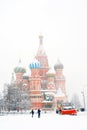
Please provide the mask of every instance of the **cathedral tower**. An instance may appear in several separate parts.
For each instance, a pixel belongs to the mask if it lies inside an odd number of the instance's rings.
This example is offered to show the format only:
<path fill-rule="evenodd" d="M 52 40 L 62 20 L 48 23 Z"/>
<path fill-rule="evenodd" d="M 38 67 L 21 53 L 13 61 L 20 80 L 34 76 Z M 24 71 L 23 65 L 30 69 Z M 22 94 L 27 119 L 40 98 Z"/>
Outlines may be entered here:
<path fill-rule="evenodd" d="M 46 74 L 47 80 L 47 89 L 50 90 L 55 90 L 53 91 L 57 90 L 55 88 L 55 74 L 54 70 L 50 69 Z"/>
<path fill-rule="evenodd" d="M 43 37 L 41 34 L 39 37 L 39 43 L 40 41 L 39 46 L 36 56 L 36 59 L 40 62 L 41 66 L 39 73 L 41 77 L 42 80 L 45 80 L 46 78 L 46 73 L 49 69 L 48 61 L 46 53 L 43 46 Z"/>
<path fill-rule="evenodd" d="M 14 71 L 16 75 L 16 82 L 21 82 L 23 79 L 23 75 L 26 71 L 26 69 L 22 66 L 21 61 L 22 60 L 19 60 L 18 67 L 17 65 L 14 69 Z"/>
<path fill-rule="evenodd" d="M 40 62 L 38 62 L 35 58 L 34 61 L 32 63 L 31 62 L 29 66 L 31 70 L 31 75 L 29 80 L 30 82 L 30 98 L 32 103 L 32 107 L 35 109 L 36 108 L 42 108 L 42 101 L 41 86 L 41 81 L 39 73 L 40 66 Z"/>
<path fill-rule="evenodd" d="M 65 78 L 63 74 L 63 70 L 64 66 L 63 65 L 60 61 L 61 60 L 57 60 L 57 62 L 54 66 L 55 72 L 56 72 L 55 77 L 55 84 L 57 92 L 57 94 L 58 94 L 60 95 L 56 95 L 60 97 L 58 98 L 63 100 L 60 101 L 67 101 L 66 91 L 65 86 Z M 62 96 L 63 94 L 63 98 Z M 60 94 L 60 93 L 61 93 L 62 94 Z M 65 96 L 64 97 L 64 95 L 65 95 Z"/>

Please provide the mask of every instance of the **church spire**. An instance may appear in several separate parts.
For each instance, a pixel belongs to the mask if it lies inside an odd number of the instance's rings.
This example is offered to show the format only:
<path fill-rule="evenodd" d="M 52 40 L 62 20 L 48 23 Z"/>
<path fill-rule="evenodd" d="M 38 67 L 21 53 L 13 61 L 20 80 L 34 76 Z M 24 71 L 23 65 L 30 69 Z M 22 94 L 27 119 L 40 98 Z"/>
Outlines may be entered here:
<path fill-rule="evenodd" d="M 40 45 L 44 44 L 43 43 L 43 35 L 41 33 L 39 36 Z"/>
<path fill-rule="evenodd" d="M 43 36 L 40 32 L 39 39 L 39 47 L 37 53 L 36 58 L 39 56 L 46 56 L 46 53 L 43 46 Z"/>
<path fill-rule="evenodd" d="M 49 69 L 48 60 L 46 53 L 43 46 L 43 35 L 41 34 L 40 33 L 39 38 L 40 42 L 38 50 L 36 56 L 35 56 L 38 61 L 40 62 L 41 66 L 41 68 L 39 68 L 44 70 L 41 70 L 40 74 L 41 72 L 40 76 L 41 74 L 44 78 L 44 75 L 46 75 L 46 73 L 48 70 Z M 42 73 L 43 71 L 43 75 Z M 43 68 L 44 68 L 45 69 L 43 69 Z"/>

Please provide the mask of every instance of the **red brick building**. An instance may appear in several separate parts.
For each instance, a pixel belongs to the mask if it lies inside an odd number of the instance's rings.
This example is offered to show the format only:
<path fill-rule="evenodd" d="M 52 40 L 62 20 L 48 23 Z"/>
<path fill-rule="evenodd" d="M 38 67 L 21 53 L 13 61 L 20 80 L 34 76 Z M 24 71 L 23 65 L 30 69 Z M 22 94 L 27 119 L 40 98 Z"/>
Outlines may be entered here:
<path fill-rule="evenodd" d="M 68 101 L 67 100 L 67 98 L 65 84 L 65 76 L 63 74 L 63 68 L 64 68 L 62 63 L 58 60 L 56 64 L 54 64 L 54 70 L 50 69 L 49 67 L 48 58 L 44 49 L 43 44 L 43 37 L 41 34 L 39 37 L 39 41 L 40 41 L 38 50 L 36 55 L 33 61 L 29 64 L 29 68 L 31 71 L 31 75 L 26 75 L 26 69 L 21 66 L 17 66 L 14 71 L 15 71 L 16 79 L 16 83 L 22 82 L 28 89 L 29 90 L 30 98 L 32 105 L 31 107 L 35 109 L 39 108 L 49 110 L 55 109 L 58 104 L 59 103 Z"/>

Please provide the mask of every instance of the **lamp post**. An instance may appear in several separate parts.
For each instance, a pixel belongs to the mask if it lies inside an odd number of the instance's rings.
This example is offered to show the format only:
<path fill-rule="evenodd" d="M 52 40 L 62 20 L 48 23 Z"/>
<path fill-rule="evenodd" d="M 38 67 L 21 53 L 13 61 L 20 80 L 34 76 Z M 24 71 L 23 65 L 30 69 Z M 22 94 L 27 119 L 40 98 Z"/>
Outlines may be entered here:
<path fill-rule="evenodd" d="M 84 109 L 85 111 L 85 99 L 84 88 L 82 92 L 81 91 L 83 98 Z"/>
<path fill-rule="evenodd" d="M 84 85 L 83 90 L 81 93 L 82 93 L 84 106 L 84 110 L 86 110 L 86 106 L 85 93 L 85 87 L 87 87 L 87 85 Z"/>

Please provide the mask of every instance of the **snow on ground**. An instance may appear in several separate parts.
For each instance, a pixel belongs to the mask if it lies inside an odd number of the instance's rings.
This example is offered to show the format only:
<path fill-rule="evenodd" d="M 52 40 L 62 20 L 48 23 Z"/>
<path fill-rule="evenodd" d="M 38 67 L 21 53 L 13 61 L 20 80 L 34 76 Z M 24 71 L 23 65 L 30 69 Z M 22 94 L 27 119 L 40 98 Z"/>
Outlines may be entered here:
<path fill-rule="evenodd" d="M 13 115 L 11 114 L 5 115 L 1 115 L 0 118 L 0 130 L 19 130 L 17 129 L 24 130 L 43 130 L 41 129 L 46 130 L 87 130 L 87 112 L 80 112 L 76 115 L 78 116 L 64 115 L 60 115 L 53 112 L 54 113 L 47 113 L 41 114 L 41 118 L 38 118 L 36 113 L 32 119 L 31 114 L 23 114 L 19 115 L 21 114 L 16 115 L 18 114 Z"/>

